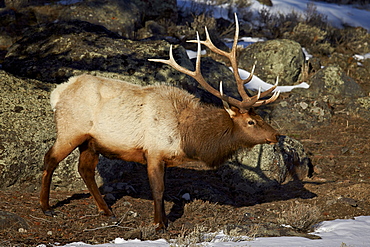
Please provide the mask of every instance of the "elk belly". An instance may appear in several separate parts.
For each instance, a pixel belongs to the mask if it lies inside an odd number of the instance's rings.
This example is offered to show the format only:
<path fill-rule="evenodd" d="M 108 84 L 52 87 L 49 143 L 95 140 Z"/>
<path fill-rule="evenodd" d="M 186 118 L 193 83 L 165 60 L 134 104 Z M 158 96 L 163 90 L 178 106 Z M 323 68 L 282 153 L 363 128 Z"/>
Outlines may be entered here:
<path fill-rule="evenodd" d="M 110 159 L 120 159 L 126 161 L 136 162 L 144 164 L 146 164 L 145 151 L 141 148 L 130 148 L 116 147 L 112 146 L 108 147 L 103 145 L 101 145 L 95 141 L 92 141 L 93 143 L 94 148 L 97 152 Z"/>

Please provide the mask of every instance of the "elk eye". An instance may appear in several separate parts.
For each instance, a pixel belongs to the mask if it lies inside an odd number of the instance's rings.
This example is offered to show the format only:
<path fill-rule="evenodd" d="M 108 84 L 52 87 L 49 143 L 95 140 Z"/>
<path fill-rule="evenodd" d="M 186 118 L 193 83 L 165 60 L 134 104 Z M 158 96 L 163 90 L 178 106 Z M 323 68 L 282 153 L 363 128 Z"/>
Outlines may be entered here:
<path fill-rule="evenodd" d="M 256 123 L 252 120 L 249 120 L 248 123 L 248 125 L 254 125 Z"/>

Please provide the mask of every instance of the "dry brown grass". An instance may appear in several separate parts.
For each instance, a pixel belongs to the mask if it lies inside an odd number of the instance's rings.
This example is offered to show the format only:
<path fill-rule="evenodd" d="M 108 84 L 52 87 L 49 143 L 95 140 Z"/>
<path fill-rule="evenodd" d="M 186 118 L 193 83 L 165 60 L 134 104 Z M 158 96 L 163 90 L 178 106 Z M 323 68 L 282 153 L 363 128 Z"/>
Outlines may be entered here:
<path fill-rule="evenodd" d="M 310 230 L 313 225 L 319 222 L 321 215 L 321 211 L 319 207 L 315 205 L 299 203 L 298 201 L 292 203 L 288 210 L 283 207 L 283 211 L 279 215 L 278 219 L 278 223 L 288 225 L 299 231 L 304 232 Z"/>

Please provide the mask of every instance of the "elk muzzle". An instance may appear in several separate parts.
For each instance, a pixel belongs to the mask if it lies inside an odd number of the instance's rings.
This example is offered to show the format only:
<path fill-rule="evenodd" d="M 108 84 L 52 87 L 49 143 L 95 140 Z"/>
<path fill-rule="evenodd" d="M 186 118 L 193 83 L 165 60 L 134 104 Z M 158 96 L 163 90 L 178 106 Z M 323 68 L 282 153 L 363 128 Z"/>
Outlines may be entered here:
<path fill-rule="evenodd" d="M 269 139 L 271 138 L 266 138 L 265 141 L 266 144 L 271 144 L 271 145 L 275 144 L 279 142 L 280 138 L 281 135 L 278 133 L 277 133 L 272 137 L 274 138 Z"/>

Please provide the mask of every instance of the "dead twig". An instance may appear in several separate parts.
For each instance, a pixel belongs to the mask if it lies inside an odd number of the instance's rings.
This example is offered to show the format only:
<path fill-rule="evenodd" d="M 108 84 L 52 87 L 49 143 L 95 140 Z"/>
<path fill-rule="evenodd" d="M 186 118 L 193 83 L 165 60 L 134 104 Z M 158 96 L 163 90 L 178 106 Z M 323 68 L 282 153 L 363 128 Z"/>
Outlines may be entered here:
<path fill-rule="evenodd" d="M 31 215 L 29 215 L 30 217 L 35 219 L 40 220 L 51 223 L 52 221 L 47 220 L 43 218 L 36 217 Z"/>
<path fill-rule="evenodd" d="M 85 215 L 80 217 L 80 219 L 83 219 L 89 217 L 95 217 L 100 216 L 100 214 L 96 214 L 94 215 Z"/>
<path fill-rule="evenodd" d="M 114 224 L 112 225 L 104 226 L 91 229 L 84 229 L 83 232 L 91 231 L 100 230 L 102 229 L 115 227 L 127 229 L 132 229 L 130 230 L 136 229 L 131 227 L 126 227 L 120 226 L 116 224 Z"/>
<path fill-rule="evenodd" d="M 128 209 L 125 214 L 120 218 L 120 220 L 115 223 L 111 225 L 104 226 L 91 229 L 85 229 L 83 230 L 84 232 L 91 231 L 99 230 L 107 228 L 117 227 L 126 229 L 130 229 L 132 230 L 136 228 L 128 227 L 120 226 L 120 224 L 125 223 L 131 222 L 129 221 L 123 222 L 123 221 L 126 217 L 129 211 Z M 87 217 L 90 215 L 87 215 L 83 217 Z"/>

